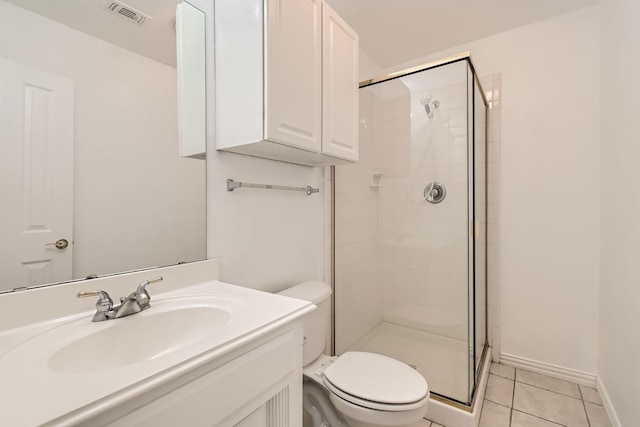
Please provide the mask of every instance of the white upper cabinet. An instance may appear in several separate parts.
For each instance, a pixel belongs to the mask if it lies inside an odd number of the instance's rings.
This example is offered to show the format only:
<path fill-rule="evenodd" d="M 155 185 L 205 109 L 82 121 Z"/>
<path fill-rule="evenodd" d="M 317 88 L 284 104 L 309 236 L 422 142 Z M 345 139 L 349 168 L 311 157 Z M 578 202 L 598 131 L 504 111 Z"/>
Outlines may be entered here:
<path fill-rule="evenodd" d="M 306 165 L 326 165 L 358 160 L 358 36 L 333 10 L 321 0 L 215 0 L 215 52 L 216 120 L 215 132 L 217 149 Z"/>
<path fill-rule="evenodd" d="M 266 110 L 265 139 L 317 152 L 321 152 L 322 144 L 322 6 L 321 0 L 268 0 L 266 59 Z"/>
<path fill-rule="evenodd" d="M 359 40 L 358 36 L 334 10 L 330 8 L 328 4 L 324 4 L 323 15 L 323 117 L 322 152 L 352 161 L 358 161 L 358 119 L 359 114 L 358 81 L 359 76 L 358 57 Z"/>

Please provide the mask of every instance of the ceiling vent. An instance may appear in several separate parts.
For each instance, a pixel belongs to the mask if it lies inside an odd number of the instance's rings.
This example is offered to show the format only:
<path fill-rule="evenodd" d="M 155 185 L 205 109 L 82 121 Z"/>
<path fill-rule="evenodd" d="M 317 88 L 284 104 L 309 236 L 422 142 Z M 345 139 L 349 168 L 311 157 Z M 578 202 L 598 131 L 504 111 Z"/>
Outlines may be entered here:
<path fill-rule="evenodd" d="M 152 19 L 150 16 L 143 13 L 128 5 L 121 2 L 115 0 L 111 0 L 106 4 L 107 10 L 111 12 L 127 19 L 140 25 L 146 21 Z"/>

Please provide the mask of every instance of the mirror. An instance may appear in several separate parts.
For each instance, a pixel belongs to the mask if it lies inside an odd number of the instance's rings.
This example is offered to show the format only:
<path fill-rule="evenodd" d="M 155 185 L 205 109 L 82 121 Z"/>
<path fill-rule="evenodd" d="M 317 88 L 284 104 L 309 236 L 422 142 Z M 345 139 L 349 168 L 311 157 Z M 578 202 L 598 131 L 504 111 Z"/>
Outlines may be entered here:
<path fill-rule="evenodd" d="M 179 136 L 194 133 L 179 131 L 176 50 L 176 10 L 179 0 L 125 0 L 125 4 L 115 0 L 0 0 L 0 156 L 2 212 L 0 219 L 0 230 L 4 243 L 0 249 L 0 292 L 128 271 L 206 259 L 206 215 L 205 160 L 202 152 L 185 154 Z M 180 96 L 182 115 L 197 116 L 196 122 L 203 122 L 203 105 L 185 106 L 183 102 L 192 102 L 192 96 Z"/>

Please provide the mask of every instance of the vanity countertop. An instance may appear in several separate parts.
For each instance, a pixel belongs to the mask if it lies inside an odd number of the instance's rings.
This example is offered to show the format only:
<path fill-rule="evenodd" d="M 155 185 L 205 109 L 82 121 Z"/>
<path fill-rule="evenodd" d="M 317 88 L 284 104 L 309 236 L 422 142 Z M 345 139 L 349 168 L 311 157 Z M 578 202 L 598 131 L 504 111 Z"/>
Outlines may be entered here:
<path fill-rule="evenodd" d="M 0 331 L 0 400 L 3 408 L 0 412 L 0 426 L 75 425 L 107 409 L 114 407 L 168 382 L 286 324 L 315 308 L 311 303 L 229 284 L 216 280 L 208 280 L 155 293 L 149 288 L 152 300 L 150 309 L 127 317 L 100 322 L 91 322 L 94 310 L 68 314 L 51 320 L 42 320 Z M 4 303 L 10 302 L 6 295 L 0 295 L 0 311 Z M 158 271 L 151 271 L 146 276 L 157 275 Z M 108 281 L 100 285 L 108 290 Z"/>

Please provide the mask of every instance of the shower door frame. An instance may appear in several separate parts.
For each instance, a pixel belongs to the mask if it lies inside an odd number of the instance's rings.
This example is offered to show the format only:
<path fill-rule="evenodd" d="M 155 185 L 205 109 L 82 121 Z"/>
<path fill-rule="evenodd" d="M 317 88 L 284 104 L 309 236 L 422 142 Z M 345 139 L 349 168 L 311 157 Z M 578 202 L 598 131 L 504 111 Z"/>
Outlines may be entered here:
<path fill-rule="evenodd" d="M 469 263 L 469 277 L 473 277 L 473 285 L 468 288 L 469 296 L 467 310 L 470 314 L 470 304 L 473 304 L 473 316 L 469 315 L 468 329 L 469 344 L 472 349 L 472 355 L 469 360 L 473 361 L 473 374 L 471 374 L 471 366 L 468 366 L 468 374 L 474 378 L 473 385 L 470 389 L 470 398 L 468 402 L 459 401 L 431 390 L 431 397 L 437 400 L 466 411 L 471 412 L 474 405 L 485 359 L 489 356 L 488 329 L 488 302 L 487 298 L 488 266 L 488 167 L 487 147 L 488 139 L 488 103 L 471 58 L 471 53 L 467 51 L 435 61 L 426 63 L 386 75 L 359 82 L 359 89 L 369 86 L 462 61 L 466 61 L 473 78 L 473 82 L 467 82 L 467 87 L 472 87 L 471 94 L 467 93 L 467 101 L 471 106 L 472 115 L 471 122 L 467 119 L 467 130 L 472 129 L 473 137 L 469 143 L 471 155 L 468 159 L 468 185 L 475 182 L 475 146 L 476 136 L 474 127 L 476 118 L 475 101 L 475 90 L 476 84 L 479 89 L 485 109 L 484 144 L 484 192 L 485 196 L 484 211 L 484 230 L 485 234 L 484 247 L 485 254 L 484 261 L 484 287 L 480 291 L 484 293 L 484 341 L 480 357 L 476 356 L 476 327 L 475 304 L 477 293 L 475 267 L 475 246 L 475 191 L 468 191 L 469 212 L 471 216 L 468 222 L 473 249 L 472 262 Z M 330 166 L 331 202 L 330 206 L 331 226 L 331 254 L 330 252 L 332 297 L 331 312 L 331 354 L 335 355 L 335 334 L 336 330 L 335 317 L 335 264 L 335 166 Z"/>
<path fill-rule="evenodd" d="M 469 162 L 470 170 L 473 174 L 473 181 L 474 187 L 472 203 L 473 215 L 470 221 L 471 228 L 470 233 L 473 238 L 473 275 L 474 279 L 472 288 L 474 311 L 473 321 L 468 326 L 473 328 L 473 366 L 473 376 L 474 382 L 471 391 L 469 403 L 462 403 L 443 396 L 438 395 L 444 402 L 457 404 L 469 412 L 473 408 L 482 371 L 486 358 L 489 354 L 488 331 L 488 206 L 488 129 L 489 123 L 488 116 L 489 104 L 472 61 L 470 52 L 466 52 L 466 61 L 473 78 L 470 86 L 472 94 L 467 94 L 472 106 L 471 110 L 473 114 L 470 127 L 473 131 L 473 137 L 470 143 L 472 156 Z M 476 318 L 475 314 L 477 291 L 475 270 L 476 266 L 476 246 L 475 220 L 476 216 L 475 183 L 476 128 L 476 110 L 475 106 L 476 84 L 479 90 L 485 110 L 484 123 L 484 213 L 484 288 L 480 290 L 484 293 L 484 341 L 479 359 L 476 353 L 477 344 L 476 339 Z"/>

